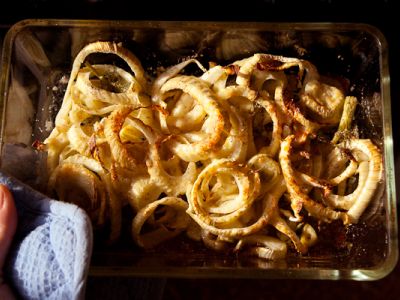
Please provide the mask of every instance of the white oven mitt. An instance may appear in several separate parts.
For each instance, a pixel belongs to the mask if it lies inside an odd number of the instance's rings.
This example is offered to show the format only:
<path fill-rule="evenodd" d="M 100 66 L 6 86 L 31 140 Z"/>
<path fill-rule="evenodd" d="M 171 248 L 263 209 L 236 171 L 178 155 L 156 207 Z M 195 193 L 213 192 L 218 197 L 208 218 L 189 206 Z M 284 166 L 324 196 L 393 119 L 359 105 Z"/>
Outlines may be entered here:
<path fill-rule="evenodd" d="M 14 198 L 18 214 L 18 224 L 17 229 L 5 268 L 5 277 L 21 298 L 26 299 L 83 299 L 85 295 L 85 288 L 92 250 L 93 237 L 90 219 L 84 211 L 75 205 L 54 200 L 49 198 L 12 177 L 0 172 L 0 182 L 9 188 Z"/>

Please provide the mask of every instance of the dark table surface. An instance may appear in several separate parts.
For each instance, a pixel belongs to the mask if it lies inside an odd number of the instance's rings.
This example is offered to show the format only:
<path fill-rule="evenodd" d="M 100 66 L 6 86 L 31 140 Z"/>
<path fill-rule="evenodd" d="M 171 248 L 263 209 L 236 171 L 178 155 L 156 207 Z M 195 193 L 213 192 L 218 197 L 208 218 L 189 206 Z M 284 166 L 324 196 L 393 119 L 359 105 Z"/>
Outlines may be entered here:
<path fill-rule="evenodd" d="M 399 100 L 400 32 L 395 6 L 396 2 L 392 0 L 355 1 L 343 0 L 313 0 L 307 1 L 277 0 L 213 1 L 209 0 L 195 1 L 163 1 L 159 4 L 153 1 L 139 1 L 109 0 L 72 0 L 68 1 L 32 0 L 10 0 L 8 4 L 10 8 L 0 10 L 0 30 L 3 34 L 9 26 L 20 20 L 30 18 L 104 19 L 143 20 L 192 20 L 237 21 L 290 22 L 341 22 L 368 23 L 378 28 L 385 36 L 389 45 L 389 64 L 390 72 L 393 124 L 394 149 L 396 164 L 396 178 L 400 177 L 400 119 L 395 116 L 399 110 Z M 150 298 L 173 299 L 291 299 L 342 299 L 345 295 L 346 299 L 360 299 L 364 296 L 368 299 L 398 299 L 400 294 L 400 264 L 398 263 L 393 272 L 381 280 L 370 282 L 342 281 L 235 279 L 161 279 L 152 286 L 158 289 L 164 286 L 164 290 L 157 293 L 138 294 L 130 287 L 134 286 L 134 278 L 88 278 L 87 299 L 139 299 Z M 398 178 L 396 184 L 399 192 L 400 186 Z"/>

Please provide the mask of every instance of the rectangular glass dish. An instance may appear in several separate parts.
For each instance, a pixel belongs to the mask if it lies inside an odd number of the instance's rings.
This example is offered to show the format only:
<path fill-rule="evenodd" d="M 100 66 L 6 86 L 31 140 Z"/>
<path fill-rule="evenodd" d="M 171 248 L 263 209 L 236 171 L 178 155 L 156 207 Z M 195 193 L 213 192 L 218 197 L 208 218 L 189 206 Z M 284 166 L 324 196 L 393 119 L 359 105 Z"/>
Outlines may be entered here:
<path fill-rule="evenodd" d="M 121 42 L 127 45 L 138 57 L 149 74 L 154 75 L 158 68 L 176 64 L 188 58 L 197 58 L 207 67 L 209 62 L 227 63 L 258 53 L 264 53 L 301 58 L 311 61 L 321 74 L 342 78 L 348 83 L 350 93 L 358 98 L 357 124 L 362 137 L 373 139 L 381 149 L 384 160 L 383 192 L 368 209 L 369 218 L 345 231 L 337 232 L 333 225 L 328 228 L 332 235 L 325 236 L 325 243 L 332 247 L 342 236 L 352 245 L 351 249 L 343 249 L 338 246 L 333 251 L 323 247 L 304 255 L 289 253 L 286 259 L 277 261 L 256 260 L 249 257 L 223 254 L 207 250 L 183 238 L 179 238 L 148 251 L 143 251 L 134 245 L 128 231 L 123 229 L 121 240 L 111 246 L 95 244 L 89 275 L 192 277 L 280 278 L 377 280 L 389 274 L 397 263 L 398 249 L 391 110 L 387 45 L 384 37 L 376 28 L 363 24 L 303 23 L 261 23 L 125 21 L 64 20 L 25 20 L 14 25 L 8 32 L 4 40 L 1 69 L 0 92 L 1 124 L 0 147 L 1 169 L 13 175 L 37 189 L 45 192 L 41 175 L 45 167 L 43 154 L 31 147 L 34 142 L 43 142 L 48 135 L 57 111 L 56 107 L 65 92 L 65 75 L 69 75 L 74 58 L 85 45 L 99 40 Z M 128 222 L 124 228 L 130 228 Z"/>

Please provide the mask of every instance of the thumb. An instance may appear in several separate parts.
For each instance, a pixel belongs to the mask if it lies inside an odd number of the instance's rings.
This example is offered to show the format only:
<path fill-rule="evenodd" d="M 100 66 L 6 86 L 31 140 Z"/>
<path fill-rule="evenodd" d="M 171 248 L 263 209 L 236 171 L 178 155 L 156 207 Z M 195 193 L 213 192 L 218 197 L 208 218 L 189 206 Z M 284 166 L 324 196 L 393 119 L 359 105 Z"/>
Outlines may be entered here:
<path fill-rule="evenodd" d="M 0 274 L 3 268 L 6 257 L 14 235 L 16 229 L 17 223 L 17 214 L 14 202 L 12 195 L 6 186 L 0 184 Z"/>

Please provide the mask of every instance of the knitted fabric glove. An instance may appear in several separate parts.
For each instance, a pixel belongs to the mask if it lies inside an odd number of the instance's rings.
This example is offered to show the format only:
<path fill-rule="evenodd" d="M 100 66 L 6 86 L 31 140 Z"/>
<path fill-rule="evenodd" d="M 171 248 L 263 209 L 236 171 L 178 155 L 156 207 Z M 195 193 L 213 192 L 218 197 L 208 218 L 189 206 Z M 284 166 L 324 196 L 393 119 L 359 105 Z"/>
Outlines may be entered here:
<path fill-rule="evenodd" d="M 51 199 L 12 177 L 0 172 L 0 182 L 8 187 L 13 195 L 18 213 L 18 226 L 8 258 L 5 273 L 5 277 L 20 297 L 24 299 L 83 299 L 85 295 L 85 289 L 92 250 L 93 237 L 90 219 L 82 209 L 75 205 Z"/>

